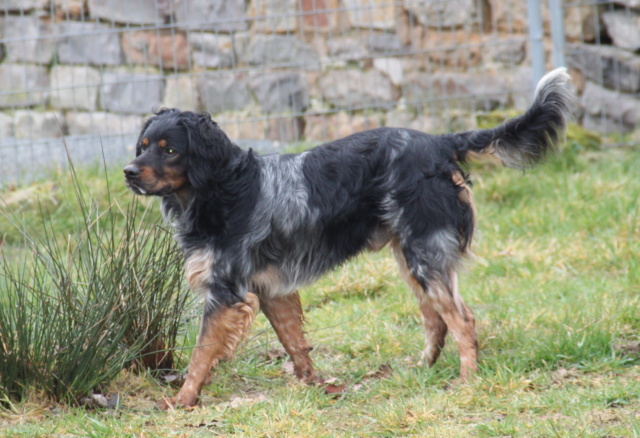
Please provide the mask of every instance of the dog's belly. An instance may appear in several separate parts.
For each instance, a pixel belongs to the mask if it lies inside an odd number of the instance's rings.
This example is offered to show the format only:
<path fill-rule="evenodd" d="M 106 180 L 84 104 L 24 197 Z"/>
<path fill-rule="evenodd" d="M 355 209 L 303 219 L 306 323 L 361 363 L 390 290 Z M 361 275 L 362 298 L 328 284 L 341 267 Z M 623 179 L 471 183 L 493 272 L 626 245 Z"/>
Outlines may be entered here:
<path fill-rule="evenodd" d="M 334 251 L 329 251 L 326 246 L 321 244 L 317 241 L 312 243 L 301 238 L 295 245 L 289 245 L 288 250 L 281 254 L 281 258 L 272 261 L 252 275 L 250 282 L 250 290 L 258 295 L 273 296 L 280 296 L 290 294 L 302 286 L 310 284 L 329 271 L 363 250 L 378 251 L 384 247 L 393 237 L 393 233 L 385 227 L 377 226 L 370 233 L 367 239 L 360 244 L 360 250 L 352 254 L 344 254 Z"/>

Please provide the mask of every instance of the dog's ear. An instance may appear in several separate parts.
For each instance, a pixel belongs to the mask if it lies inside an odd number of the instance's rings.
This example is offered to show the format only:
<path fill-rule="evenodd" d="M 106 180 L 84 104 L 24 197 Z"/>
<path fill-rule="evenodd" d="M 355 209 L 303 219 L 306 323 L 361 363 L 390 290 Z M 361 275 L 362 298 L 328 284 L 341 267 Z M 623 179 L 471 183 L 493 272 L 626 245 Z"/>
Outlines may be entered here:
<path fill-rule="evenodd" d="M 182 114 L 182 124 L 186 127 L 188 139 L 188 152 L 189 160 L 187 173 L 191 184 L 196 190 L 204 189 L 210 185 L 212 181 L 219 177 L 229 164 L 233 157 L 235 148 L 231 141 L 227 136 L 211 118 L 207 112 L 199 114 L 186 112 Z"/>

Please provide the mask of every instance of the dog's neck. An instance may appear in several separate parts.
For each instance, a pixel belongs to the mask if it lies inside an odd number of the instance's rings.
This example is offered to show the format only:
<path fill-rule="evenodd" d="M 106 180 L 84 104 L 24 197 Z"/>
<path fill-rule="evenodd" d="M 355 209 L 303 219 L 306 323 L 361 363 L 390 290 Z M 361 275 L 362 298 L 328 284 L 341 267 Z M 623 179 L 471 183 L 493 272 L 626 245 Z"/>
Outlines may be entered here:
<path fill-rule="evenodd" d="M 212 237 L 217 236 L 224 239 L 227 223 L 237 221 L 239 215 L 243 215 L 248 203 L 252 203 L 251 196 L 259 191 L 254 185 L 259 183 L 258 173 L 259 169 L 255 154 L 251 151 L 245 152 L 238 149 L 241 153 L 226 167 L 212 177 L 209 183 L 205 188 L 197 189 L 190 185 L 185 188 L 162 199 L 162 208 L 165 219 L 173 225 L 177 232 L 183 236 L 185 242 L 206 230 L 207 234 Z"/>

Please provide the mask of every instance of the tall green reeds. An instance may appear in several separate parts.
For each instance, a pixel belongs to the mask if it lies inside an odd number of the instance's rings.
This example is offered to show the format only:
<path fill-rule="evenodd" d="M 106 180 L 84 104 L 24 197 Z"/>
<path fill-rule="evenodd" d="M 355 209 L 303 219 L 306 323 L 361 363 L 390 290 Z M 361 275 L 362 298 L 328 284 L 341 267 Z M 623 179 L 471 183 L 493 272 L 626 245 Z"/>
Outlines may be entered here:
<path fill-rule="evenodd" d="M 21 217 L 0 200 L 0 211 L 25 242 L 18 251 L 3 251 L 0 245 L 0 399 L 22 400 L 33 388 L 56 400 L 72 402 L 108 383 L 125 367 L 138 365 L 156 368 L 172 367 L 171 351 L 175 346 L 184 311 L 189 299 L 182 285 L 182 267 L 181 254 L 168 231 L 157 214 L 152 215 L 131 195 L 124 206 L 111 196 L 107 183 L 107 200 L 96 201 L 82 185 L 72 166 L 70 201 L 77 205 L 64 211 L 75 214 L 72 233 L 58 231 L 49 214 L 41 213 L 39 223 L 21 223 Z"/>

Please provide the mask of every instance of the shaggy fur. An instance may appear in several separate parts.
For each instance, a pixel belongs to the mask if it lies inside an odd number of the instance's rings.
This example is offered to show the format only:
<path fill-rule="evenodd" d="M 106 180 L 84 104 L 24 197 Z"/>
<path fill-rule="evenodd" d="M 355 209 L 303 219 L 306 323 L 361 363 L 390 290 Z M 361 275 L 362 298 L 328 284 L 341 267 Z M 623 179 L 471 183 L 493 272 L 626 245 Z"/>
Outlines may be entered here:
<path fill-rule="evenodd" d="M 222 357 L 214 357 L 212 342 L 230 346 L 223 354 L 228 358 L 244 333 L 231 333 L 232 329 L 210 330 L 214 326 L 247 328 L 252 319 L 249 295 L 255 294 L 296 365 L 296 374 L 305 381 L 316 381 L 301 327 L 303 318 L 296 290 L 364 250 L 378 250 L 390 242 L 402 274 L 420 302 L 427 342 L 422 358 L 430 366 L 438 357 L 448 330 L 459 345 L 462 378 L 466 378 L 477 368 L 477 345 L 473 316 L 458 292 L 456 270 L 471 243 L 475 225 L 473 199 L 464 171 L 460 167 L 470 153 L 495 153 L 508 167 L 527 168 L 542 160 L 562 137 L 570 110 L 570 94 L 566 85 L 569 78 L 564 69 L 557 69 L 541 79 L 531 108 L 523 115 L 490 129 L 436 136 L 409 129 L 381 128 L 357 133 L 299 154 L 261 156 L 234 145 L 209 115 L 165 108 L 146 122 L 137 144 L 136 157 L 124 170 L 128 187 L 137 194 L 161 196 L 164 214 L 172 223 L 184 252 L 186 273 L 190 286 L 206 295 L 201 333 L 185 385 L 171 404 L 193 406 L 203 383 L 202 368 L 208 369 Z M 217 320 L 241 305 L 243 322 L 224 323 Z M 213 340 L 212 336 L 234 338 Z M 190 369 L 201 370 L 193 376 Z"/>

